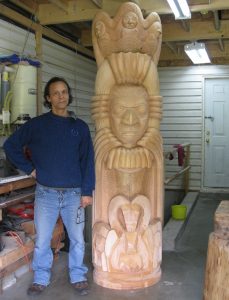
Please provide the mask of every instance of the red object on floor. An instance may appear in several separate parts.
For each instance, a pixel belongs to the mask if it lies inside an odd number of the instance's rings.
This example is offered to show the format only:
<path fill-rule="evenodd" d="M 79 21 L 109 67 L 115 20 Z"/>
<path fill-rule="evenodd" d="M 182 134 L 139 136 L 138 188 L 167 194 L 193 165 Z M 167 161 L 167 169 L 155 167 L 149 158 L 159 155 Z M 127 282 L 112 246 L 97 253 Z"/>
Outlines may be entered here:
<path fill-rule="evenodd" d="M 34 205 L 32 204 L 20 204 L 20 205 L 8 207 L 7 210 L 10 214 L 13 214 L 18 216 L 24 219 L 33 219 L 34 217 Z"/>

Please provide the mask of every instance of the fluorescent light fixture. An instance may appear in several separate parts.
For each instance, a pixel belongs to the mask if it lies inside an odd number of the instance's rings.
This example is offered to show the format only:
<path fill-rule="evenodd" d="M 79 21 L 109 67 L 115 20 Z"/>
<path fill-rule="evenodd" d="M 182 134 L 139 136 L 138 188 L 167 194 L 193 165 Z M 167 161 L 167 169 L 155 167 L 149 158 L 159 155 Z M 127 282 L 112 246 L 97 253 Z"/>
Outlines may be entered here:
<path fill-rule="evenodd" d="M 175 16 L 175 19 L 190 19 L 191 17 L 191 13 L 188 5 L 186 1 L 187 0 L 167 0 L 167 1 L 171 8 Z"/>
<path fill-rule="evenodd" d="M 199 64 L 210 63 L 210 61 L 209 57 L 205 48 L 205 44 L 203 43 L 193 42 L 195 43 L 186 44 L 184 47 L 184 49 L 186 53 L 192 61 L 195 64 Z"/>

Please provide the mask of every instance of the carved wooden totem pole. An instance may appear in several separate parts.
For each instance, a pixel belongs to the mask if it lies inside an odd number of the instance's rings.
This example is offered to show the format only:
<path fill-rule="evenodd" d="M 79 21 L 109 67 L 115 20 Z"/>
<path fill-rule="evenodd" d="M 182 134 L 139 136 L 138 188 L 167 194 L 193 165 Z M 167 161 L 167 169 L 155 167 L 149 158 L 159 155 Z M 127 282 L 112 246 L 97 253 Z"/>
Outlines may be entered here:
<path fill-rule="evenodd" d="M 160 280 L 161 272 L 160 266 L 161 262 L 163 207 L 163 164 L 162 141 L 159 130 L 161 115 L 161 98 L 159 94 L 159 84 L 157 68 L 161 45 L 161 23 L 157 13 L 152 13 L 144 20 L 140 8 L 135 4 L 128 2 L 122 5 L 112 20 L 106 12 L 98 12 L 93 22 L 93 43 L 98 69 L 92 106 L 92 113 L 96 126 L 95 148 L 96 158 L 96 185 L 93 216 L 93 251 L 94 279 L 96 283 L 107 288 L 120 289 L 128 289 L 143 288 L 154 284 Z"/>

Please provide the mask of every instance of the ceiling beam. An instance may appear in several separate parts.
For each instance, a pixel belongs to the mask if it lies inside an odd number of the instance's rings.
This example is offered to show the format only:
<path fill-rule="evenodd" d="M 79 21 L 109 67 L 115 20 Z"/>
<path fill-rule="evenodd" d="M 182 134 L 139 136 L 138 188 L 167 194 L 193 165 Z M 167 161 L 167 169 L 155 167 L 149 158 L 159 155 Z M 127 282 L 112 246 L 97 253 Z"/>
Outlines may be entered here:
<path fill-rule="evenodd" d="M 38 6 L 37 2 L 36 2 L 32 0 L 10 0 L 10 2 L 14 3 L 14 4 L 28 12 L 32 14 L 34 14 L 37 10 L 38 12 Z"/>
<path fill-rule="evenodd" d="M 59 8 L 54 5 L 49 3 L 45 4 L 40 4 L 39 6 L 38 15 L 37 15 L 39 22 L 43 25 L 56 24 L 65 23 L 69 23 L 85 21 L 92 20 L 97 12 L 102 10 L 95 6 L 95 4 L 90 0 L 78 0 L 76 1 L 69 1 L 68 8 L 68 13 L 63 13 Z"/>
<path fill-rule="evenodd" d="M 165 42 L 165 44 L 173 53 L 177 55 L 178 54 L 178 50 L 175 44 L 170 42 Z"/>
<path fill-rule="evenodd" d="M 210 1 L 208 0 L 202 1 L 198 0 L 194 1 L 195 0 L 189 0 L 189 7 L 191 11 L 192 12 L 209 11 L 227 9 L 229 8 L 229 4 L 228 1 L 222 0 L 214 0 Z M 156 0 L 152 1 L 146 0 L 141 0 L 140 3 L 140 8 L 145 10 L 148 14 L 149 13 L 153 11 L 157 12 L 159 14 L 172 14 L 171 8 L 170 7 L 166 0 L 162 1 L 163 0 Z"/>
<path fill-rule="evenodd" d="M 190 24 L 189 20 L 181 20 L 182 27 L 183 27 L 186 32 L 189 32 L 190 30 Z"/>
<path fill-rule="evenodd" d="M 37 25 L 34 21 L 30 21 L 32 20 L 25 17 L 13 10 L 7 7 L 0 3 L 0 11 L 3 16 L 5 16 L 10 19 L 17 22 L 18 23 L 22 25 L 27 28 L 29 28 L 35 31 L 36 30 L 40 29 L 39 28 L 38 23 Z"/>
<path fill-rule="evenodd" d="M 57 26 L 55 25 L 48 26 L 56 32 L 63 35 L 68 37 L 72 39 L 73 41 L 74 37 L 76 42 L 76 39 L 80 39 L 81 37 L 81 30 L 78 28 L 73 24 L 69 23 L 70 24 L 58 24 Z M 66 33 L 67 35 L 64 34 Z"/>
<path fill-rule="evenodd" d="M 102 8 L 103 6 L 103 0 L 91 0 L 97 7 Z"/>
<path fill-rule="evenodd" d="M 220 39 L 218 40 L 220 49 L 223 53 L 224 49 L 225 51 L 224 47 L 224 43 L 222 39 Z"/>
<path fill-rule="evenodd" d="M 190 23 L 190 31 L 188 32 L 184 31 L 179 25 L 177 22 L 173 23 L 167 24 L 162 25 L 162 35 L 163 41 L 177 41 L 194 40 L 209 39 L 228 38 L 229 36 L 229 21 L 225 20 L 221 21 L 221 25 L 220 30 L 216 31 L 214 24 L 211 20 L 203 21 L 199 21 L 191 20 Z"/>
<path fill-rule="evenodd" d="M 65 10 L 63 11 L 68 12 L 68 5 L 67 3 L 60 0 L 49 0 L 49 2 L 53 4 L 61 10 Z"/>
<path fill-rule="evenodd" d="M 220 25 L 219 12 L 217 11 L 213 11 L 214 19 L 215 28 L 217 31 L 220 30 Z"/>
<path fill-rule="evenodd" d="M 77 22 L 83 21 L 92 20 L 97 12 L 101 10 L 100 8 L 95 6 L 93 0 L 78 0 L 76 1 L 68 1 L 68 13 L 64 14 L 56 5 L 49 3 L 39 5 L 39 9 L 38 18 L 41 24 L 45 25 L 52 24 L 62 23 Z M 146 0 L 140 0 L 140 8 L 147 14 L 152 12 L 156 12 L 160 15 L 167 14 L 172 14 L 172 12 L 167 2 L 167 1 L 156 0 L 152 1 Z M 197 5 L 195 4 L 190 6 L 191 12 L 210 11 L 214 11 L 224 9 L 229 9 L 229 5 L 228 1 L 222 0 L 215 0 L 209 4 L 205 4 Z M 127 1 L 115 0 L 103 0 L 102 4 L 103 4 L 102 10 L 106 12 L 111 16 L 114 16 L 117 10 L 122 3 Z"/>
<path fill-rule="evenodd" d="M 94 58 L 94 54 L 92 50 L 87 49 L 83 46 L 76 43 L 56 33 L 50 29 L 48 28 L 43 27 L 42 30 L 42 34 L 56 42 L 57 42 L 70 48 L 80 52 L 90 57 Z M 31 22 L 31 19 L 29 19 L 16 12 L 0 3 L 0 10 L 1 14 L 18 23 L 19 24 L 23 25 L 24 27 L 32 29 L 34 31 L 41 30 L 40 25 L 34 22 Z"/>
<path fill-rule="evenodd" d="M 183 50 L 184 48 L 184 43 L 183 45 L 179 45 L 178 47 L 180 50 L 176 53 L 172 52 L 166 45 L 162 45 L 161 52 L 159 60 L 162 61 L 170 61 L 184 60 L 189 59 Z M 220 59 L 225 58 L 228 60 L 229 60 L 229 42 L 225 42 L 224 45 L 224 51 L 222 52 L 219 48 L 218 41 L 214 42 L 209 42 L 206 46 L 210 58 L 212 61 L 212 58 Z"/>
<path fill-rule="evenodd" d="M 57 34 L 53 31 L 48 28 L 43 28 L 43 35 L 53 40 L 54 41 L 66 46 L 72 49 L 82 53 L 92 58 L 94 58 L 94 54 L 93 51 L 90 50 L 85 48 L 85 47 L 74 42 L 58 34 Z"/>
<path fill-rule="evenodd" d="M 217 32 L 214 24 L 211 20 L 203 21 L 195 21 L 194 19 L 190 21 L 190 31 L 185 31 L 182 27 L 179 22 L 170 23 L 162 24 L 162 41 L 165 42 L 189 41 L 206 40 L 217 39 L 224 39 L 229 37 L 229 20 L 222 20 L 220 28 Z M 92 46 L 91 30 L 85 30 L 82 30 L 81 41 L 84 46 Z"/>

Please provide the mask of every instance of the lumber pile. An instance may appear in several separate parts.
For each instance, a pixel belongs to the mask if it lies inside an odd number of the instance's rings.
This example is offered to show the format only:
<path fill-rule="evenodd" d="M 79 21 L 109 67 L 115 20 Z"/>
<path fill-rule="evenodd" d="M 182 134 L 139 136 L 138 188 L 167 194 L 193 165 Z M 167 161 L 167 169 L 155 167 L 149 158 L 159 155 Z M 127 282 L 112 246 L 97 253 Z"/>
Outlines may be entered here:
<path fill-rule="evenodd" d="M 14 237 L 13 234 L 9 235 L 9 239 L 10 243 L 6 242 L 4 249 L 0 253 L 0 294 L 3 289 L 11 285 L 9 281 L 13 284 L 16 280 L 14 274 L 18 269 L 24 267 L 22 266 L 27 266 L 27 270 L 30 270 L 30 265 L 34 247 L 35 233 L 34 225 L 33 221 L 29 221 L 22 224 L 22 228 L 25 234 L 25 239 L 20 239 L 20 240 L 16 238 L 17 232 Z M 63 225 L 61 219 L 59 219 L 56 225 L 54 230 L 51 245 L 55 255 L 63 245 L 62 241 L 64 237 L 64 232 Z"/>

